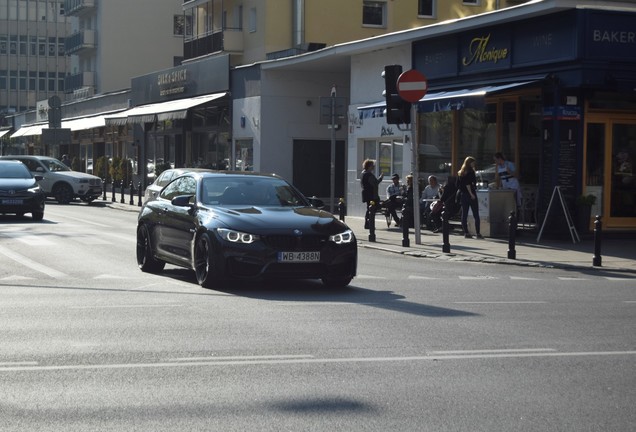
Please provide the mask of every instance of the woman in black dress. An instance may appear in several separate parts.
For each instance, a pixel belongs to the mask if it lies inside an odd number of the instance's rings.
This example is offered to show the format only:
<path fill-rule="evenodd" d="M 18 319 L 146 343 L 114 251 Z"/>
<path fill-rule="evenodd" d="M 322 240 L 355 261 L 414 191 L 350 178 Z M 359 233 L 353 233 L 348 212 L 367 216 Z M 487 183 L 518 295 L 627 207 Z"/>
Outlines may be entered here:
<path fill-rule="evenodd" d="M 474 218 L 476 234 L 476 237 L 480 239 L 484 237 L 480 233 L 480 223 L 479 210 L 476 192 L 476 180 L 475 167 L 476 161 L 472 156 L 467 156 L 463 164 L 458 173 L 458 185 L 461 196 L 462 214 L 461 223 L 464 234 L 466 238 L 472 238 L 468 231 L 467 220 L 469 208 L 471 210 Z"/>

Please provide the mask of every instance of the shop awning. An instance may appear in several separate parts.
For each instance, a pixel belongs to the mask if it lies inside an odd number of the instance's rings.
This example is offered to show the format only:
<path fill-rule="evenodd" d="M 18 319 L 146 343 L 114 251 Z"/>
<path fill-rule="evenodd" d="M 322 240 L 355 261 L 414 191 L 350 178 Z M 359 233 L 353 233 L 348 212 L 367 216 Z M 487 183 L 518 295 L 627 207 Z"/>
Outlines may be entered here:
<path fill-rule="evenodd" d="M 517 82 L 498 85 L 486 86 L 470 89 L 463 89 L 448 91 L 444 91 L 426 94 L 418 103 L 418 112 L 425 112 L 448 111 L 476 107 L 482 105 L 485 96 L 512 89 L 536 84 L 542 80 L 528 80 L 530 81 Z M 360 118 L 369 118 L 382 117 L 386 105 L 384 101 L 365 106 L 358 107 Z"/>
<path fill-rule="evenodd" d="M 89 117 L 76 118 L 64 120 L 63 119 L 61 127 L 71 129 L 71 131 L 76 131 L 92 129 L 106 126 L 106 120 L 105 120 L 107 116 L 116 115 L 124 111 L 125 110 L 116 110 Z"/>
<path fill-rule="evenodd" d="M 24 125 L 14 133 L 11 136 L 11 138 L 16 138 L 20 137 L 40 135 L 43 128 L 48 127 L 48 124 L 40 124 L 38 125 Z"/>
<path fill-rule="evenodd" d="M 189 109 L 226 96 L 228 92 L 224 92 L 189 98 L 169 101 L 139 106 L 129 109 L 114 115 L 109 115 L 105 117 L 106 125 L 120 125 L 128 123 L 146 123 L 165 120 L 182 119 L 186 117 Z"/>
<path fill-rule="evenodd" d="M 0 131 L 0 138 L 2 137 L 9 132 L 11 131 L 7 129 L 8 130 L 4 130 Z"/>

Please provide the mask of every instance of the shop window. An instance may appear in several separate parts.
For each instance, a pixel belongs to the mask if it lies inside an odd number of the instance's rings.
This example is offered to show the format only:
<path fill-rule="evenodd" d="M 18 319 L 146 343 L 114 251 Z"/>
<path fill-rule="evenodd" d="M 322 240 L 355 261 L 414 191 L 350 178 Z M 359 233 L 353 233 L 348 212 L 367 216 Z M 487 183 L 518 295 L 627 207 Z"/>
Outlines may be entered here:
<path fill-rule="evenodd" d="M 253 139 L 246 139 L 242 140 L 235 140 L 235 170 L 240 171 L 253 171 L 254 167 L 253 162 Z"/>
<path fill-rule="evenodd" d="M 386 27 L 386 1 L 363 1 L 363 20 L 362 24 L 365 26 Z"/>
<path fill-rule="evenodd" d="M 438 112 L 425 113 L 420 116 L 419 128 L 418 163 L 418 171 L 421 176 L 426 177 L 430 175 L 436 175 L 439 181 L 443 183 L 450 176 L 455 175 L 451 173 L 452 161 L 452 135 L 453 111 L 442 111 Z"/>
<path fill-rule="evenodd" d="M 467 156 L 472 156 L 476 161 L 476 167 L 478 171 L 494 167 L 493 156 L 496 151 L 497 131 L 496 115 L 492 115 L 496 110 L 496 104 L 488 104 L 486 110 L 466 109 L 458 111 L 459 129 L 460 133 L 458 145 L 458 165 L 457 170 Z"/>
<path fill-rule="evenodd" d="M 398 173 L 402 178 L 405 174 L 403 164 L 403 143 L 399 141 L 389 140 L 375 141 L 377 140 L 366 140 L 362 143 L 363 148 L 361 153 L 362 157 L 358 164 L 358 178 L 362 171 L 362 165 L 364 160 L 371 159 L 376 161 L 375 173 L 376 177 L 383 173 L 387 178 L 394 173 Z"/>

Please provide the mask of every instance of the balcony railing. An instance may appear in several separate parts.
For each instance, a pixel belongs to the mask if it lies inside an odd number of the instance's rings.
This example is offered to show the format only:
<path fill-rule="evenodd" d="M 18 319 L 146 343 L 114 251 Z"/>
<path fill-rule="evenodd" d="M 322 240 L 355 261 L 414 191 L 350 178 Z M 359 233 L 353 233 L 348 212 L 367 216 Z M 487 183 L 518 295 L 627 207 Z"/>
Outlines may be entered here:
<path fill-rule="evenodd" d="M 82 72 L 78 74 L 70 75 L 65 77 L 65 92 L 70 93 L 78 89 L 87 87 L 91 88 L 95 87 L 95 72 Z"/>
<path fill-rule="evenodd" d="M 82 13 L 90 9 L 94 9 L 96 5 L 96 0 L 64 0 L 64 7 L 65 15 L 69 16 Z"/>
<path fill-rule="evenodd" d="M 84 50 L 95 49 L 96 45 L 96 32 L 93 30 L 83 30 L 73 34 L 65 39 L 65 50 L 67 55 L 76 54 Z"/>
<path fill-rule="evenodd" d="M 221 52 L 225 52 L 234 54 L 243 52 L 244 47 L 243 42 L 243 34 L 241 29 L 226 29 L 222 31 L 217 31 L 207 35 L 194 39 L 189 39 L 184 42 L 184 55 L 185 59 L 189 59 L 213 53 Z"/>

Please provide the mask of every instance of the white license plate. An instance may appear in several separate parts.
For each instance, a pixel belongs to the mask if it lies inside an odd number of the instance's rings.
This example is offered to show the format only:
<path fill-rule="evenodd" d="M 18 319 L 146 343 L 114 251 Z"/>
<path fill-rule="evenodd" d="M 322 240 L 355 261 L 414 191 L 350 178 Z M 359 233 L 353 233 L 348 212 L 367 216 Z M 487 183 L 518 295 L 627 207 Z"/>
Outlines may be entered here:
<path fill-rule="evenodd" d="M 21 199 L 3 199 L 2 202 L 2 204 L 7 205 L 21 205 L 23 204 L 23 200 Z"/>
<path fill-rule="evenodd" d="M 311 252 L 278 252 L 278 262 L 320 262 L 320 252 L 315 251 Z"/>

